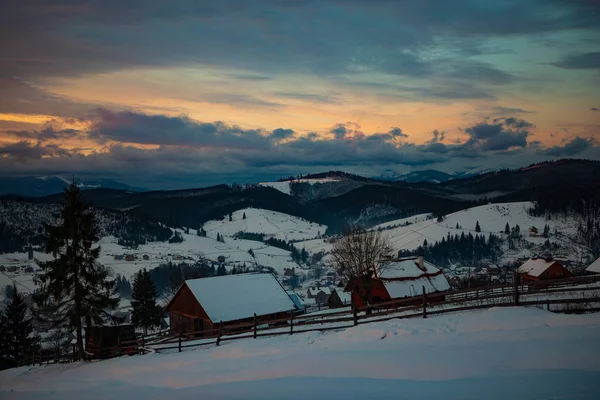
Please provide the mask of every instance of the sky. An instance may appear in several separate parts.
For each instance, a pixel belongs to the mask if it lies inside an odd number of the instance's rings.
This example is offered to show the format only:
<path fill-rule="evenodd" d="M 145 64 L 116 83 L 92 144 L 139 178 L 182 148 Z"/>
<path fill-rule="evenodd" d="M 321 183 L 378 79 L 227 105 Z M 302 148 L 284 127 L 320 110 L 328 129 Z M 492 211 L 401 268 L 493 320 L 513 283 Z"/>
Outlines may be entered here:
<path fill-rule="evenodd" d="M 369 176 L 432 169 L 453 173 L 489 168 L 517 167 L 540 161 L 561 158 L 600 159 L 600 3 L 595 0 L 418 0 L 180 0 L 0 1 L 0 176 L 69 175 L 102 177 L 151 188 L 180 188 L 232 182 L 253 182 L 338 169 Z"/>

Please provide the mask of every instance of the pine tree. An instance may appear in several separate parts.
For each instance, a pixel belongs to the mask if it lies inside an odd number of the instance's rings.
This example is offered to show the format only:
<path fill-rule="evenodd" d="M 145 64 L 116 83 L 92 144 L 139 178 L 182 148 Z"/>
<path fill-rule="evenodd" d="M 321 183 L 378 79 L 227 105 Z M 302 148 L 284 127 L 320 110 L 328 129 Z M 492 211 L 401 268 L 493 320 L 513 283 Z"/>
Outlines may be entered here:
<path fill-rule="evenodd" d="M 230 213 L 229 216 L 229 220 L 231 223 L 232 219 L 232 213 Z"/>
<path fill-rule="evenodd" d="M 246 215 L 244 211 L 243 216 L 244 221 L 246 219 Z"/>
<path fill-rule="evenodd" d="M 42 287 L 54 310 L 57 322 L 66 324 L 76 332 L 77 351 L 80 359 L 84 356 L 83 330 L 84 322 L 88 326 L 103 324 L 106 310 L 115 309 L 119 301 L 116 295 L 116 282 L 108 280 L 108 270 L 96 262 L 100 253 L 100 247 L 92 247 L 99 239 L 97 222 L 89 204 L 83 197 L 78 187 L 73 183 L 65 190 L 62 208 L 58 217 L 60 222 L 56 226 L 45 224 L 44 250 L 54 256 L 54 260 L 44 263 L 41 278 Z"/>
<path fill-rule="evenodd" d="M 162 317 L 162 309 L 156 303 L 158 292 L 152 279 L 149 272 L 145 269 L 141 269 L 135 276 L 133 284 L 132 299 L 131 304 L 133 309 L 132 314 L 132 321 L 135 325 L 144 329 L 145 336 L 149 328 L 160 325 Z"/>
<path fill-rule="evenodd" d="M 457 230 L 460 229 L 459 223 L 457 221 L 456 228 Z"/>
<path fill-rule="evenodd" d="M 504 233 L 506 234 L 510 234 L 511 230 L 510 232 L 510 227 L 508 223 L 508 221 L 505 226 L 505 227 Z"/>
<path fill-rule="evenodd" d="M 475 231 L 477 232 L 481 232 L 481 228 L 478 221 L 476 221 Z"/>
<path fill-rule="evenodd" d="M 32 248 L 31 244 L 29 244 L 28 249 L 28 259 L 31 260 L 34 258 L 33 248 Z"/>
<path fill-rule="evenodd" d="M 4 364 L 15 365 L 32 352 L 36 350 L 39 340 L 37 336 L 32 335 L 33 329 L 30 318 L 27 318 L 27 306 L 22 295 L 17 290 L 16 286 L 13 286 L 12 292 L 12 296 L 6 307 L 0 315 L 0 356 Z"/>
<path fill-rule="evenodd" d="M 546 238 L 548 238 L 550 233 L 550 230 L 549 225 L 546 224 L 544 228 L 543 235 Z"/>
<path fill-rule="evenodd" d="M 227 272 L 225 267 L 222 263 L 217 269 L 216 271 L 216 275 L 219 276 L 227 275 Z"/>

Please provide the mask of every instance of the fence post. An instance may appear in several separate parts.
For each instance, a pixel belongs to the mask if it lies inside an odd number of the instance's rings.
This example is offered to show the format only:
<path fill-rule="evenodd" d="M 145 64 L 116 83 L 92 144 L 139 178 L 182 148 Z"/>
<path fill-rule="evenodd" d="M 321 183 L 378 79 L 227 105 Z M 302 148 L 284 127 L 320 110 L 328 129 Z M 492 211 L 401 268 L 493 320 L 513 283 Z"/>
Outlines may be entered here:
<path fill-rule="evenodd" d="M 180 331 L 178 338 L 178 352 L 181 352 L 182 351 L 181 346 L 182 338 L 182 334 Z"/>
<path fill-rule="evenodd" d="M 290 310 L 290 335 L 294 334 L 293 333 L 293 321 L 294 315 L 293 310 Z"/>
<path fill-rule="evenodd" d="M 219 346 L 220 344 L 222 333 L 223 326 L 223 322 L 221 321 L 219 325 L 218 335 L 217 337 L 216 346 Z"/>
<path fill-rule="evenodd" d="M 423 300 L 423 318 L 427 318 L 427 297 L 424 286 L 422 286 Z"/>
<path fill-rule="evenodd" d="M 142 338 L 142 348 L 140 350 L 140 354 L 142 353 L 144 348 L 145 348 L 145 339 L 143 335 L 142 334 L 141 340 Z"/>
<path fill-rule="evenodd" d="M 358 321 L 357 308 L 356 306 L 353 306 L 353 312 L 354 326 L 356 326 L 358 325 Z"/>
<path fill-rule="evenodd" d="M 256 339 L 257 337 L 257 316 L 255 312 L 254 314 L 254 318 L 253 323 L 254 321 L 253 328 L 253 338 Z"/>
<path fill-rule="evenodd" d="M 515 306 L 519 306 L 520 302 L 519 301 L 519 291 L 520 277 L 519 273 L 515 269 L 514 274 L 513 282 L 514 284 L 514 300 Z"/>
<path fill-rule="evenodd" d="M 546 302 L 547 311 L 550 311 L 550 301 L 548 298 Z"/>

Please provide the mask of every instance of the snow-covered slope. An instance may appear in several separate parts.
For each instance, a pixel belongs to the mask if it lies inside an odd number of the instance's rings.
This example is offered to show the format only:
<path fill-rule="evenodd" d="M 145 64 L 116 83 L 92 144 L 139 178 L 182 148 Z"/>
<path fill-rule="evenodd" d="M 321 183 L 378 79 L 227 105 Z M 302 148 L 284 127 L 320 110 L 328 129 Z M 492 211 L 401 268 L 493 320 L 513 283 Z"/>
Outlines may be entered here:
<path fill-rule="evenodd" d="M 547 239 L 541 236 L 529 237 L 528 230 L 531 226 L 535 226 L 541 234 L 545 225 L 549 225 L 551 234 L 551 241 L 560 243 L 564 247 L 579 251 L 569 238 L 576 233 L 579 222 L 572 217 L 563 217 L 547 220 L 542 217 L 531 216 L 527 211 L 535 205 L 531 202 L 506 203 L 489 204 L 471 208 L 447 215 L 441 223 L 425 214 L 417 215 L 412 217 L 388 222 L 377 226 L 373 229 L 382 228 L 384 233 L 390 240 L 394 252 L 401 250 L 415 250 L 426 241 L 430 244 L 440 241 L 448 235 L 475 234 L 486 235 L 495 234 L 502 237 L 507 222 L 511 227 L 519 225 L 524 241 L 538 245 L 543 244 Z M 297 248 L 303 248 L 312 253 L 322 251 L 327 252 L 331 250 L 331 245 L 321 238 L 297 243 Z M 478 221 L 482 232 L 476 232 L 476 225 Z M 518 256 L 529 256 L 527 252 Z"/>
<path fill-rule="evenodd" d="M 293 183 L 307 183 L 312 185 L 316 183 L 336 182 L 340 179 L 332 178 L 322 178 L 318 179 L 297 179 L 290 181 L 265 182 L 258 183 L 260 186 L 271 187 L 284 193 L 290 195 L 291 191 L 290 184 Z"/>
<path fill-rule="evenodd" d="M 268 236 L 287 241 L 305 240 L 315 238 L 325 233 L 327 226 L 315 223 L 283 213 L 268 210 L 253 208 L 245 208 L 232 213 L 232 220 L 227 216 L 222 220 L 215 220 L 206 222 L 203 227 L 207 232 L 210 237 L 216 237 L 217 233 L 227 236 L 232 236 L 239 232 L 262 233 Z"/>
<path fill-rule="evenodd" d="M 432 399 L 591 399 L 600 397 L 600 363 L 597 356 L 600 352 L 600 314 L 574 315 L 555 314 L 537 309 L 515 308 L 494 308 L 489 310 L 367 324 L 334 332 L 315 332 L 222 342 L 220 346 L 204 346 L 180 353 L 139 355 L 97 362 L 17 368 L 0 372 L 0 398 L 8 400 L 46 399 L 123 399 L 142 398 L 146 400 L 174 398 L 183 400 L 203 398 L 216 399 L 392 399 L 399 398 Z"/>

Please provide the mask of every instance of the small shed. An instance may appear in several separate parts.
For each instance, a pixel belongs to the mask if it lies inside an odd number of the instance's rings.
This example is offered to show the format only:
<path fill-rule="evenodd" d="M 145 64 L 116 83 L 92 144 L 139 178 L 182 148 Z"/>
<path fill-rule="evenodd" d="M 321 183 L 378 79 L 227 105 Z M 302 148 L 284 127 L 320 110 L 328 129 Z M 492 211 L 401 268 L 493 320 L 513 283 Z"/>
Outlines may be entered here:
<path fill-rule="evenodd" d="M 217 324 L 222 323 L 224 327 L 246 322 L 251 322 L 255 314 L 260 321 L 281 318 L 289 315 L 290 311 L 296 311 L 297 308 L 293 301 L 273 275 L 266 273 L 248 273 L 186 280 L 165 308 L 169 314 L 170 328 L 184 334 L 189 337 L 203 337 L 203 331 L 214 329 Z"/>
<path fill-rule="evenodd" d="M 586 268 L 586 272 L 592 274 L 600 274 L 600 258 L 597 258 L 591 265 Z"/>
<path fill-rule="evenodd" d="M 333 289 L 331 294 L 328 299 L 328 304 L 329 308 L 338 308 L 352 305 L 351 304 L 351 294 L 340 290 Z"/>
<path fill-rule="evenodd" d="M 100 326 L 86 327 L 85 332 L 85 351 L 93 358 L 108 358 L 118 356 L 124 354 L 135 354 L 137 351 L 137 343 L 132 343 L 136 341 L 135 328 L 133 324 L 125 324 L 113 326 Z"/>
<path fill-rule="evenodd" d="M 552 256 L 546 256 L 544 257 L 534 257 L 527 261 L 518 268 L 518 272 L 523 280 L 536 281 L 550 279 L 559 279 L 572 277 L 572 273 L 565 268 L 561 263 L 553 259 Z"/>

